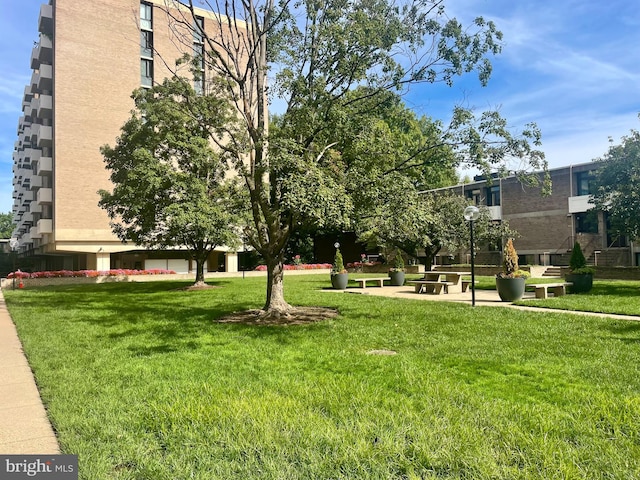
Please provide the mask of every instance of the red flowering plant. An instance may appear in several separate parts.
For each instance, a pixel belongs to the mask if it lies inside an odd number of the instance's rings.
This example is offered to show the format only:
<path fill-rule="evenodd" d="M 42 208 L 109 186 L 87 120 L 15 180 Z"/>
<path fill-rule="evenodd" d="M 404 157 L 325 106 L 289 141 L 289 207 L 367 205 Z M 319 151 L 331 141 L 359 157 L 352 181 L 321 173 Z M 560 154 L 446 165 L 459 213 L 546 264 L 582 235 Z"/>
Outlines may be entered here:
<path fill-rule="evenodd" d="M 104 271 L 88 270 L 72 271 L 68 270 L 48 271 L 43 271 L 30 273 L 18 271 L 9 273 L 6 277 L 10 279 L 15 278 L 62 278 L 85 277 L 94 278 L 100 276 L 117 276 L 148 275 L 175 274 L 176 272 L 172 270 L 156 269 L 144 270 L 122 269 L 115 269 Z"/>

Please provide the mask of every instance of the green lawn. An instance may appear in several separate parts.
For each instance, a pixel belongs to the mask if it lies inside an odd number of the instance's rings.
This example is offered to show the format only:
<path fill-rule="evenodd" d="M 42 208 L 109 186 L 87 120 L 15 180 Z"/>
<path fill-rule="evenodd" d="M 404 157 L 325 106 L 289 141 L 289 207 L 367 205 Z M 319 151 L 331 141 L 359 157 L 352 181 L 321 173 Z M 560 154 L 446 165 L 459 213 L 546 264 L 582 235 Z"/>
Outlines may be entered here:
<path fill-rule="evenodd" d="M 55 287 L 4 292 L 64 452 L 78 454 L 82 479 L 398 479 L 437 478 L 464 479 L 640 479 L 640 323 L 545 312 L 535 313 L 503 308 L 326 292 L 327 275 L 286 276 L 286 296 L 292 304 L 336 307 L 342 314 L 337 319 L 307 326 L 249 326 L 215 323 L 219 315 L 263 305 L 264 278 L 227 279 L 216 282 L 221 288 L 192 292 L 177 290 L 186 284 L 167 282 Z M 369 351 L 384 349 L 398 352 L 392 356 L 369 355 Z"/>

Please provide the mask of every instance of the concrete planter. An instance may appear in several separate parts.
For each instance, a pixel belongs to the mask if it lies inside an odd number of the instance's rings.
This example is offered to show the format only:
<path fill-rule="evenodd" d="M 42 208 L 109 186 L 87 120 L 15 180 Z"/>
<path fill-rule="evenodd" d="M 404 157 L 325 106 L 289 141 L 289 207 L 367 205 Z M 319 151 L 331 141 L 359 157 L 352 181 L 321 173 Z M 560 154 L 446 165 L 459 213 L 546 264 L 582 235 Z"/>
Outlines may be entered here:
<path fill-rule="evenodd" d="M 390 275 L 391 280 L 390 282 L 391 286 L 403 286 L 405 281 L 405 272 L 403 271 L 397 271 L 395 272 L 389 272 L 389 277 Z"/>
<path fill-rule="evenodd" d="M 344 290 L 347 288 L 348 280 L 348 273 L 335 273 L 331 275 L 331 282 L 334 289 Z"/>
<path fill-rule="evenodd" d="M 593 275 L 589 274 L 570 274 L 566 275 L 566 281 L 572 283 L 572 286 L 569 287 L 569 293 L 584 293 L 588 292 L 592 289 L 593 281 Z"/>
<path fill-rule="evenodd" d="M 525 278 L 504 278 L 496 277 L 496 287 L 501 300 L 505 302 L 512 302 L 520 299 L 524 296 L 525 288 Z"/>

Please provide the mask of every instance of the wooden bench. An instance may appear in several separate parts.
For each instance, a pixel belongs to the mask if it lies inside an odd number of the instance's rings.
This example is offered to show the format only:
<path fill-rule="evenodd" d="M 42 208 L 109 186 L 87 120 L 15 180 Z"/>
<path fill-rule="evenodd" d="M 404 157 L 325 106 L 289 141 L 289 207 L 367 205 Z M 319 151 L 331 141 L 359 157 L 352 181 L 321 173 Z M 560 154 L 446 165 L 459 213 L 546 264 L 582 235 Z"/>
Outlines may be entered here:
<path fill-rule="evenodd" d="M 376 278 L 366 278 L 354 279 L 355 282 L 360 284 L 361 289 L 362 288 L 366 288 L 366 282 L 376 282 L 378 287 L 383 287 L 384 285 L 384 281 L 386 280 L 390 280 L 390 278 L 388 277 L 378 277 Z"/>
<path fill-rule="evenodd" d="M 421 292 L 439 294 L 444 290 L 445 293 L 448 293 L 447 287 L 455 284 L 452 282 L 448 282 L 432 280 L 415 280 L 406 282 L 409 283 L 414 284 L 415 293 L 423 293 Z"/>
<path fill-rule="evenodd" d="M 535 297 L 541 299 L 546 299 L 549 295 L 549 290 L 556 297 L 561 296 L 566 294 L 566 287 L 572 286 L 572 283 L 545 283 L 543 284 L 529 284 L 525 287 L 531 289 L 531 288 L 535 289 Z"/>

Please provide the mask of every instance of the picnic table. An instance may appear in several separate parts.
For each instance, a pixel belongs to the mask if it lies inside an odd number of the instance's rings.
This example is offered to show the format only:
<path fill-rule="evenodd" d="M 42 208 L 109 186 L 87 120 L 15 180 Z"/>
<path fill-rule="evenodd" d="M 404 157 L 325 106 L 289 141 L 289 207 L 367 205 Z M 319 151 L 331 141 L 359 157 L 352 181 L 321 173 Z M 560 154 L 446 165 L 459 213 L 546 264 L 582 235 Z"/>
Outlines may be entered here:
<path fill-rule="evenodd" d="M 423 274 L 423 279 L 410 281 L 408 282 L 414 285 L 416 293 L 431 293 L 435 294 L 448 293 L 463 293 L 471 282 L 466 280 L 462 280 L 463 276 L 471 275 L 472 272 L 430 271 Z"/>
<path fill-rule="evenodd" d="M 528 289 L 535 289 L 535 294 L 536 298 L 540 299 L 544 299 L 548 298 L 550 291 L 556 297 L 566 295 L 566 288 L 572 286 L 572 282 L 560 282 L 558 283 L 551 283 L 531 284 L 527 284 L 526 287 Z"/>

